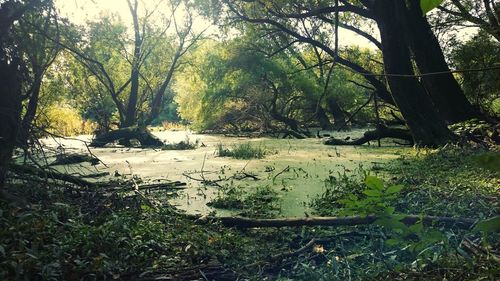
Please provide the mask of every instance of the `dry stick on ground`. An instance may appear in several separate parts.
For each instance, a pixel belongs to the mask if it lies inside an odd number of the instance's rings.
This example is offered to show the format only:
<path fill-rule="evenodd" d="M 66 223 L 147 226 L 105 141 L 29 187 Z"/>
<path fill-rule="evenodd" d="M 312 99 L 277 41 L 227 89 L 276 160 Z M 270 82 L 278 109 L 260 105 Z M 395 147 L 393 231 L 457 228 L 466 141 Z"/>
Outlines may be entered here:
<path fill-rule="evenodd" d="M 316 217 L 294 218 L 264 219 L 253 219 L 241 217 L 209 217 L 197 221 L 201 223 L 207 219 L 220 222 L 223 225 L 229 227 L 249 228 L 270 227 L 289 227 L 312 226 L 326 226 L 335 227 L 344 226 L 367 225 L 372 224 L 383 217 L 372 215 L 367 216 L 331 217 Z M 464 218 L 445 217 L 429 216 L 405 215 L 400 221 L 408 225 L 412 225 L 422 221 L 424 225 L 429 226 L 436 225 L 450 227 L 455 227 L 463 229 L 469 229 L 476 223 L 476 219 Z"/>

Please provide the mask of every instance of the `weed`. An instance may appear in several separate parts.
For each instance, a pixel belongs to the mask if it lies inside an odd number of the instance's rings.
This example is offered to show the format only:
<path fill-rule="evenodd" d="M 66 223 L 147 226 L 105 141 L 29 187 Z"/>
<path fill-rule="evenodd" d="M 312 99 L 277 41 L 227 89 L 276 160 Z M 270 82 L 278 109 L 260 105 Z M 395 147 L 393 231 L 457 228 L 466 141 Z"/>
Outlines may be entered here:
<path fill-rule="evenodd" d="M 184 141 L 180 141 L 179 143 L 170 144 L 166 144 L 162 146 L 162 150 L 192 150 L 197 148 L 199 144 L 199 142 L 197 139 L 194 143 L 190 141 L 189 137 L 187 135 L 186 138 Z"/>
<path fill-rule="evenodd" d="M 231 157 L 237 159 L 242 159 L 246 160 L 253 159 L 260 159 L 264 158 L 267 152 L 266 149 L 260 146 L 256 147 L 252 146 L 249 142 L 245 143 L 234 145 L 232 149 L 229 149 L 225 147 L 220 143 L 217 145 L 215 154 L 220 157 Z"/>

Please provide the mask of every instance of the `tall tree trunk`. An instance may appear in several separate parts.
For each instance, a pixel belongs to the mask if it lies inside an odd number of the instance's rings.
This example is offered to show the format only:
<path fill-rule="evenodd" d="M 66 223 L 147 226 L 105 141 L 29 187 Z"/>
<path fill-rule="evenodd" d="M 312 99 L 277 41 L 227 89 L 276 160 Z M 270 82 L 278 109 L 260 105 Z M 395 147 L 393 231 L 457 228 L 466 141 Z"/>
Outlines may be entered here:
<path fill-rule="evenodd" d="M 34 81 L 29 92 L 29 99 L 27 108 L 22 121 L 21 131 L 19 135 L 19 143 L 25 145 L 23 144 L 27 144 L 31 130 L 32 125 L 37 111 L 40 93 L 42 81 L 43 74 L 37 72 L 35 75 Z"/>
<path fill-rule="evenodd" d="M 131 64 L 131 85 L 125 117 L 124 122 L 121 126 L 123 128 L 129 127 L 135 125 L 136 121 L 137 104 L 138 100 L 139 87 L 140 65 L 141 56 L 142 52 L 142 40 L 140 32 L 139 20 L 138 15 L 138 4 L 137 0 L 132 3 L 127 0 L 133 21 L 134 31 L 134 47 L 133 58 Z"/>
<path fill-rule="evenodd" d="M 21 89 L 22 79 L 19 74 L 20 62 L 19 58 L 8 58 L 4 55 L 2 50 L 0 50 L 0 117 L 0 187 L 2 187 L 5 181 L 6 173 L 8 169 L 8 165 L 11 159 L 16 143 L 21 122 L 20 118 L 22 105 L 21 100 Z"/>
<path fill-rule="evenodd" d="M 344 126 L 346 122 L 346 117 L 343 110 L 342 109 L 338 103 L 334 98 L 327 98 L 327 102 L 329 111 L 332 115 L 334 120 L 334 128 L 337 129 L 344 127 Z"/>
<path fill-rule="evenodd" d="M 418 68 L 422 73 L 449 72 L 450 70 L 438 41 L 425 17 L 422 13 L 419 0 L 409 0 L 406 11 L 408 12 L 402 17 L 406 22 L 406 34 L 409 39 L 410 47 L 414 55 Z M 458 83 L 451 73 L 444 73 L 444 74 L 425 76 L 422 79 L 425 87 L 438 111 L 445 120 L 450 123 L 454 123 L 467 120 L 478 116 L 478 114 L 466 97 Z"/>
<path fill-rule="evenodd" d="M 317 104 L 318 103 L 315 103 L 311 104 L 311 109 L 314 115 L 313 117 L 319 122 L 320 127 L 324 130 L 331 130 L 333 129 L 333 125 L 330 121 L 328 116 L 327 115 L 325 110 L 322 106 Z"/>
<path fill-rule="evenodd" d="M 442 145 L 454 139 L 454 135 L 447 127 L 444 121 L 434 107 L 430 98 L 415 77 L 403 77 L 389 76 L 387 79 L 395 102 L 403 115 L 414 138 L 416 144 L 427 146 L 437 146 Z M 379 27 L 383 46 L 382 50 L 383 54 L 386 73 L 393 74 L 414 75 L 408 47 L 408 43 L 402 27 L 405 7 L 404 1 L 398 0 L 376 0 L 372 8 L 375 15 L 376 21 Z"/>

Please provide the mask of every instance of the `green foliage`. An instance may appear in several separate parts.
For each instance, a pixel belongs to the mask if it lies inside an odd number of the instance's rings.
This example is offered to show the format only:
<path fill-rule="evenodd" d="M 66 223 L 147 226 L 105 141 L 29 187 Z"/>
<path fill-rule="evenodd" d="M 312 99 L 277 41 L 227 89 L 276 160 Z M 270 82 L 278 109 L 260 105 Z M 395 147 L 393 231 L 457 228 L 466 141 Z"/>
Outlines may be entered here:
<path fill-rule="evenodd" d="M 231 157 L 237 159 L 243 159 L 247 160 L 252 159 L 259 159 L 264 158 L 267 152 L 265 148 L 260 145 L 256 147 L 249 142 L 245 143 L 241 143 L 233 146 L 232 149 L 225 148 L 220 142 L 217 146 L 215 154 L 220 157 Z"/>
<path fill-rule="evenodd" d="M 484 31 L 480 31 L 465 43 L 456 42 L 452 45 L 450 58 L 451 62 L 455 69 L 477 69 L 486 68 L 496 65 L 500 59 L 500 43 L 494 39 Z M 468 99 L 476 106 L 486 113 L 492 116 L 498 116 L 500 113 L 500 81 L 498 78 L 500 75 L 500 70 L 492 70 L 476 72 L 465 72 L 457 75 L 458 80 L 461 84 Z"/>
<path fill-rule="evenodd" d="M 480 222 L 477 223 L 473 230 L 475 231 L 490 232 L 496 232 L 496 233 L 500 232 L 500 216 L 497 216 L 490 219 L 484 220 Z"/>
<path fill-rule="evenodd" d="M 442 0 L 420 0 L 420 4 L 422 11 L 424 15 L 435 8 L 436 8 L 444 1 Z"/>
<path fill-rule="evenodd" d="M 54 105 L 44 109 L 36 120 L 36 124 L 47 129 L 51 133 L 62 136 L 73 136 L 81 134 L 92 134 L 96 128 L 96 124 L 88 120 L 84 120 L 80 115 L 78 111 L 66 105 Z"/>

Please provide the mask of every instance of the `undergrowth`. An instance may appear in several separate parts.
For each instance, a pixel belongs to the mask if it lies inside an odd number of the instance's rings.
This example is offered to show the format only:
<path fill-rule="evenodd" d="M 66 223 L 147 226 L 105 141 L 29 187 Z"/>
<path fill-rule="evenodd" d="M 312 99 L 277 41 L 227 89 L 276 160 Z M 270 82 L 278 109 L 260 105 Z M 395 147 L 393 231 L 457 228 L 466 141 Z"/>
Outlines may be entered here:
<path fill-rule="evenodd" d="M 0 280 L 138 280 L 164 273 L 177 272 L 208 263 L 220 264 L 233 274 L 233 280 L 495 280 L 499 275 L 499 234 L 440 227 L 429 227 L 419 223 L 412 226 L 401 225 L 397 218 L 402 214 L 461 216 L 477 219 L 491 218 L 498 215 L 498 187 L 497 152 L 458 149 L 452 147 L 435 151 L 422 150 L 414 155 L 407 155 L 390 165 L 377 168 L 378 177 L 370 176 L 373 172 L 361 168 L 353 173 L 332 174 L 325 181 L 325 192 L 310 203 L 318 215 L 357 215 L 376 214 L 384 218 L 372 225 L 331 227 L 267 228 L 241 230 L 223 227 L 217 223 L 199 224 L 166 204 L 157 210 L 135 198 L 132 205 L 126 194 L 118 195 L 119 205 L 105 201 L 95 213 L 95 207 L 80 199 L 77 193 L 39 183 L 22 187 L 27 190 L 23 196 L 31 204 L 22 207 L 0 200 Z M 227 187 L 213 203 L 215 207 L 237 209 L 243 216 L 271 218 L 279 214 L 280 199 L 277 192 L 268 186 L 259 188 L 249 195 L 242 193 L 244 189 Z M 270 257 L 296 251 L 312 240 L 316 241 L 311 249 L 273 261 Z"/>

